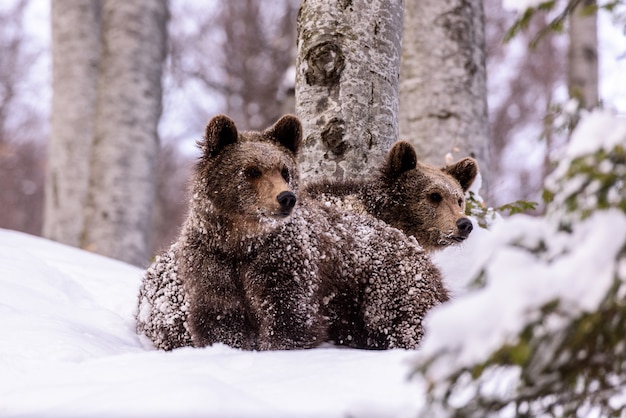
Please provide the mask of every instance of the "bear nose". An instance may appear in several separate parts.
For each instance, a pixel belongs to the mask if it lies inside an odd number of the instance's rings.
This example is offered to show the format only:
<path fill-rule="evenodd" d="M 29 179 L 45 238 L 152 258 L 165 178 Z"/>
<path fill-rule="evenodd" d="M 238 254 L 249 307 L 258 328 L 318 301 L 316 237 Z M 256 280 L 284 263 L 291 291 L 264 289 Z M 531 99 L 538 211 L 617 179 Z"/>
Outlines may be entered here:
<path fill-rule="evenodd" d="M 297 199 L 295 193 L 288 191 L 283 191 L 277 195 L 277 200 L 280 205 L 282 212 L 287 214 L 291 212 L 291 211 L 295 205 Z"/>
<path fill-rule="evenodd" d="M 458 231 L 459 229 L 460 234 L 467 237 L 471 232 L 473 230 L 473 226 L 471 221 L 467 218 L 462 218 L 456 221 Z"/>

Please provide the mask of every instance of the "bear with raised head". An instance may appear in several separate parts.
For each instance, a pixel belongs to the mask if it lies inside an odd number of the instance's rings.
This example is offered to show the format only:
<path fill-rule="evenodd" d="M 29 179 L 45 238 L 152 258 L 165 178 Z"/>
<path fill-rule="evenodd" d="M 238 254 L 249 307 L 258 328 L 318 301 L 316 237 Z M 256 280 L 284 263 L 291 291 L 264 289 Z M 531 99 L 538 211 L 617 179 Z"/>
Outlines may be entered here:
<path fill-rule="evenodd" d="M 423 335 L 422 319 L 428 310 L 449 298 L 438 271 L 416 240 L 366 213 L 358 213 L 324 205 L 298 192 L 298 170 L 295 162 L 301 141 L 301 125 L 296 117 L 286 116 L 264 132 L 238 132 L 233 122 L 225 116 L 217 116 L 207 124 L 201 157 L 193 174 L 189 213 L 178 239 L 165 254 L 158 257 L 146 273 L 140 292 L 137 319 L 139 333 L 148 336 L 156 347 L 167 350 L 186 345 L 203 346 L 219 342 L 238 348 L 266 350 L 314 347 L 326 341 L 360 348 L 416 348 Z"/>
<path fill-rule="evenodd" d="M 320 325 L 321 317 L 317 312 L 317 272 L 304 261 L 315 255 L 310 253 L 305 241 L 300 242 L 277 231 L 291 215 L 295 205 L 299 175 L 296 160 L 301 141 L 300 122 L 294 116 L 285 116 L 264 132 L 239 132 L 231 118 L 221 115 L 213 118 L 207 125 L 204 140 L 199 143 L 202 153 L 191 179 L 191 196 L 188 214 L 177 241 L 148 268 L 139 293 L 138 331 L 150 338 L 156 347 L 167 350 L 186 345 L 204 346 L 219 342 L 244 349 L 305 347 L 318 344 L 325 338 L 325 327 Z M 283 293 L 290 298 L 283 302 Z"/>
<path fill-rule="evenodd" d="M 304 189 L 312 197 L 328 205 L 332 205 L 342 209 L 365 212 L 414 237 L 425 250 L 431 251 L 462 242 L 468 237 L 473 228 L 471 221 L 465 215 L 465 194 L 472 184 L 478 173 L 478 164 L 473 158 L 467 157 L 453 164 L 440 168 L 420 162 L 412 145 L 404 141 L 398 141 L 389 151 L 377 174 L 369 178 L 342 181 L 325 179 L 307 184 Z"/>

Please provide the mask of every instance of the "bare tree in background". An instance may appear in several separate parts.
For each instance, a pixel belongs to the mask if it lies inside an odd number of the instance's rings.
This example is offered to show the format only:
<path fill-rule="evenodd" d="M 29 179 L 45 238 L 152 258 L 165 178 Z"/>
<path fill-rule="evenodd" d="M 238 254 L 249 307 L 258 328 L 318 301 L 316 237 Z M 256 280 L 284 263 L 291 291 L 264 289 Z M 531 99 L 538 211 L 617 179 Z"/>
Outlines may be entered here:
<path fill-rule="evenodd" d="M 45 161 L 45 118 L 40 109 L 36 108 L 26 99 L 30 96 L 36 96 L 43 88 L 31 78 L 33 66 L 41 58 L 41 51 L 32 47 L 24 28 L 24 17 L 27 1 L 21 0 L 0 11 L 0 228 L 7 228 L 40 235 L 42 226 L 43 184 Z"/>
<path fill-rule="evenodd" d="M 575 5 L 570 16 L 568 30 L 569 39 L 568 58 L 568 69 L 567 74 L 569 95 L 579 101 L 582 108 L 590 109 L 599 103 L 598 82 L 598 46 L 596 0 L 583 0 L 571 2 Z"/>
<path fill-rule="evenodd" d="M 187 184 L 193 163 L 192 159 L 181 154 L 175 142 L 162 144 L 157 163 L 156 172 L 157 183 L 156 188 L 156 198 L 153 216 L 153 235 L 151 253 L 154 254 L 167 248 L 176 239 L 186 213 L 188 199 L 187 192 Z"/>
<path fill-rule="evenodd" d="M 295 19 L 298 6 L 298 0 L 243 0 L 219 2 L 214 10 L 204 7 L 201 13 L 194 9 L 180 10 L 187 16 L 173 24 L 171 53 L 173 77 L 177 79 L 179 87 L 199 86 L 206 95 L 222 98 L 224 105 L 221 111 L 228 114 L 244 129 L 260 129 L 271 124 L 282 114 L 283 104 L 279 93 L 286 70 L 293 65 L 293 50 L 295 43 Z M 204 124 L 210 118 L 211 114 L 201 104 L 196 107 Z M 190 17 L 194 10 L 196 14 Z"/>
<path fill-rule="evenodd" d="M 174 218 L 184 211 L 185 177 L 190 157 L 176 155 L 179 149 L 173 142 L 182 138 L 199 137 L 206 120 L 216 112 L 227 112 L 237 119 L 267 119 L 263 126 L 270 125 L 283 110 L 276 110 L 283 102 L 279 92 L 285 70 L 294 62 L 290 50 L 295 43 L 294 24 L 298 0 L 259 0 L 258 15 L 246 10 L 247 2 L 218 2 L 199 5 L 175 2 L 171 5 L 177 13 L 171 23 L 172 85 L 166 97 L 182 90 L 191 111 L 186 110 L 175 119 L 186 129 L 184 136 L 167 135 L 167 146 L 160 155 L 155 176 L 158 184 L 154 221 L 153 249 L 167 245 L 175 234 L 180 221 Z M 546 19 L 532 19 L 529 30 L 514 38 L 515 47 L 502 43 L 502 36 L 512 24 L 515 15 L 502 11 L 501 0 L 485 0 L 490 96 L 490 125 L 493 159 L 491 204 L 497 205 L 521 198 L 538 201 L 544 170 L 540 155 L 538 164 L 526 159 L 531 150 L 542 148 L 545 155 L 560 144 L 561 138 L 547 130 L 546 142 L 539 141 L 543 127 L 541 122 L 552 102 L 564 99 L 553 94 L 566 91 L 566 43 L 563 37 L 548 35 L 532 51 L 526 45 Z M 39 234 L 41 230 L 42 195 L 42 171 L 45 167 L 45 144 L 36 141 L 46 137 L 45 124 L 46 116 L 24 104 L 24 79 L 36 58 L 23 46 L 29 39 L 11 40 L 16 33 L 25 37 L 19 16 L 10 10 L 0 15 L 0 121 L 0 226 Z M 257 68 L 226 62 L 230 59 L 245 60 L 245 56 L 236 52 L 241 48 L 252 52 L 260 36 L 253 31 L 262 31 L 266 48 L 276 48 L 272 53 L 261 51 L 251 62 L 265 56 L 278 57 L 276 67 L 264 65 Z M 249 98 L 251 105 L 244 111 L 239 91 L 251 91 L 255 83 L 267 83 L 259 97 Z M 260 23 L 247 23 L 243 17 L 258 19 Z M 14 4 L 23 9 L 27 2 L 20 0 Z M 241 126 L 254 127 L 252 122 L 244 120 Z M 222 24 L 231 28 L 222 30 Z"/>
<path fill-rule="evenodd" d="M 293 88 L 296 78 L 285 86 L 284 77 L 295 64 L 295 22 L 299 0 L 260 0 L 251 2 L 244 1 L 195 4 L 179 2 L 170 3 L 172 15 L 169 26 L 169 57 L 165 77 L 165 116 L 175 122 L 176 128 L 162 133 L 162 146 L 157 167 L 157 193 L 154 213 L 152 249 L 153 253 L 169 245 L 176 236 L 186 210 L 186 183 L 193 158 L 181 152 L 179 141 L 190 138 L 199 138 L 208 119 L 216 112 L 227 113 L 237 120 L 238 126 L 249 129 L 262 128 L 271 124 L 293 104 Z"/>
<path fill-rule="evenodd" d="M 54 95 L 52 113 L 53 131 L 46 193 L 46 236 L 137 265 L 147 264 L 150 255 L 152 209 L 155 199 L 155 170 L 159 143 L 157 127 L 161 112 L 161 78 L 166 49 L 166 28 L 168 13 L 166 1 L 132 2 L 118 0 L 55 1 L 52 6 Z"/>
<path fill-rule="evenodd" d="M 545 25 L 548 18 L 545 13 L 530 22 L 528 30 L 521 33 L 508 42 L 504 43 L 504 35 L 514 22 L 515 14 L 504 10 L 500 0 L 485 0 L 486 19 L 489 23 L 486 33 L 490 98 L 489 121 L 491 144 L 493 178 L 490 203 L 496 206 L 520 199 L 539 201 L 544 178 L 548 169 L 546 163 L 549 152 L 558 145 L 559 140 L 548 126 L 550 109 L 556 100 L 555 93 L 560 87 L 564 87 L 566 66 L 564 43 L 550 33 L 533 47 L 529 45 L 539 29 Z"/>
<path fill-rule="evenodd" d="M 102 254 L 138 265 L 148 263 L 152 228 L 152 209 L 155 199 L 155 181 L 154 177 L 159 143 L 157 128 L 161 112 L 161 79 L 166 50 L 166 27 L 168 16 L 166 1 L 130 2 L 122 0 L 102 0 L 102 48 L 97 85 L 97 102 L 91 160 L 91 169 L 82 246 Z"/>
<path fill-rule="evenodd" d="M 488 130 L 484 19 L 482 0 L 406 0 L 400 81 L 400 137 L 411 142 L 416 148 L 419 158 L 443 166 L 445 154 L 456 151 L 459 157 L 472 156 L 478 159 L 485 186 L 491 175 Z"/>
<path fill-rule="evenodd" d="M 398 137 L 398 84 L 402 30 L 403 2 L 392 0 L 361 0 L 347 1 L 303 0 L 298 17 L 298 59 L 296 67 L 296 110 L 303 123 L 304 143 L 301 161 L 301 172 L 305 178 L 329 177 L 348 178 L 371 172 Z"/>
<path fill-rule="evenodd" d="M 84 209 L 86 205 L 90 175 L 91 153 L 93 139 L 97 96 L 96 85 L 100 52 L 100 8 L 97 1 L 74 0 L 52 0 L 51 5 L 52 53 L 53 78 L 52 83 L 53 93 L 51 117 L 51 136 L 49 144 L 43 236 L 73 246 L 80 246 L 85 224 Z"/>
<path fill-rule="evenodd" d="M 28 53 L 26 49 L 26 41 L 23 22 L 27 1 L 22 0 L 15 3 L 14 7 L 0 12 L 0 49 L 2 58 L 0 62 L 0 131 L 3 135 L 0 139 L 3 143 L 9 140 L 7 133 L 12 123 L 15 125 L 17 121 L 11 121 L 11 117 L 15 112 L 15 106 L 19 104 L 19 86 L 29 65 L 36 58 L 32 53 Z"/>

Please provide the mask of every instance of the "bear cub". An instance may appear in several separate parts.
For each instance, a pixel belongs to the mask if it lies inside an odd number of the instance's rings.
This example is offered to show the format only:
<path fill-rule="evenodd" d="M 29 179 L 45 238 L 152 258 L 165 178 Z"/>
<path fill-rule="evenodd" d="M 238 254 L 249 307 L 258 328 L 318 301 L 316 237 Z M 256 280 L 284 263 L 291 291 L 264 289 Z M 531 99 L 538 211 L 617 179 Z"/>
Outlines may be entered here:
<path fill-rule="evenodd" d="M 371 349 L 416 348 L 424 334 L 422 319 L 428 310 L 449 298 L 440 275 L 416 240 L 368 214 L 342 210 L 331 205 L 324 205 L 298 192 L 299 175 L 296 162 L 302 138 L 301 125 L 296 117 L 287 115 L 263 132 L 238 132 L 234 122 L 225 116 L 217 116 L 208 123 L 201 146 L 202 154 L 193 174 L 189 212 L 177 241 L 148 268 L 140 290 L 137 318 L 137 331 L 149 337 L 156 347 L 167 350 L 183 346 L 204 346 L 220 342 L 237 348 L 265 350 L 315 347 L 324 342 Z"/>
<path fill-rule="evenodd" d="M 424 249 L 431 252 L 464 241 L 469 235 L 473 228 L 471 221 L 465 216 L 465 194 L 474 181 L 478 173 L 478 163 L 472 158 L 468 157 L 442 168 L 419 162 L 415 150 L 412 145 L 404 141 L 399 141 L 390 149 L 385 160 L 378 169 L 378 173 L 369 178 L 342 181 L 325 179 L 307 184 L 304 189 L 312 197 L 324 203 L 345 209 L 365 212 L 414 237 Z"/>
<path fill-rule="evenodd" d="M 218 342 L 245 349 L 305 347 L 319 343 L 325 336 L 314 301 L 317 293 L 317 279 L 313 270 L 302 264 L 304 245 L 276 230 L 291 216 L 297 199 L 295 193 L 299 177 L 296 160 L 301 141 L 300 124 L 296 117 L 284 116 L 272 127 L 262 132 L 238 132 L 234 122 L 221 114 L 213 118 L 206 127 L 204 140 L 199 143 L 202 153 L 193 173 L 188 214 L 177 241 L 147 269 L 140 292 L 137 320 L 139 333 L 148 336 L 157 348 L 170 349 L 186 345 L 203 346 Z M 282 301 L 283 292 L 290 299 Z"/>

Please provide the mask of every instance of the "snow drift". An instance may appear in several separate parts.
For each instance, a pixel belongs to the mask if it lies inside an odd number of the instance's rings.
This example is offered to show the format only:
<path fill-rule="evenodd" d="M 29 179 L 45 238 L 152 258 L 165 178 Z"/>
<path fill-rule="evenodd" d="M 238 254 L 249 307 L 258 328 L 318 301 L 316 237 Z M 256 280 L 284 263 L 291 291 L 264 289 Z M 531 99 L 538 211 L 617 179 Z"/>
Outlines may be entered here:
<path fill-rule="evenodd" d="M 409 382 L 410 365 L 407 359 L 414 354 L 405 350 L 371 351 L 327 347 L 310 350 L 263 352 L 246 352 L 219 345 L 201 349 L 185 348 L 169 352 L 155 351 L 147 341 L 140 341 L 135 332 L 134 313 L 142 270 L 122 263 L 66 246 L 12 231 L 0 230 L 0 400 L 0 417 L 176 416 L 233 417 L 381 417 L 412 416 L 420 401 L 416 384 Z"/>

